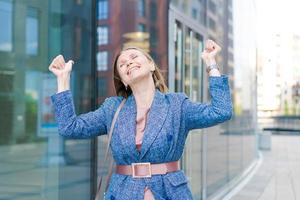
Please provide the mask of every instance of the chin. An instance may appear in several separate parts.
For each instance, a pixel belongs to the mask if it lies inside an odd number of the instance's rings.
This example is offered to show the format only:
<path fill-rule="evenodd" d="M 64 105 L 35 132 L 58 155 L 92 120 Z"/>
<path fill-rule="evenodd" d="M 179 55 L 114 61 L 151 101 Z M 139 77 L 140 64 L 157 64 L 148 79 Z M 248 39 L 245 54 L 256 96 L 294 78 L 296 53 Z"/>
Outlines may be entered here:
<path fill-rule="evenodd" d="M 132 75 L 128 78 L 130 78 L 130 83 L 128 84 L 133 84 L 141 81 L 145 79 L 146 81 L 148 77 L 149 79 L 149 74 L 143 74 L 133 73 L 135 74 L 130 74 Z M 151 75 L 150 73 L 150 76 L 152 79 Z"/>

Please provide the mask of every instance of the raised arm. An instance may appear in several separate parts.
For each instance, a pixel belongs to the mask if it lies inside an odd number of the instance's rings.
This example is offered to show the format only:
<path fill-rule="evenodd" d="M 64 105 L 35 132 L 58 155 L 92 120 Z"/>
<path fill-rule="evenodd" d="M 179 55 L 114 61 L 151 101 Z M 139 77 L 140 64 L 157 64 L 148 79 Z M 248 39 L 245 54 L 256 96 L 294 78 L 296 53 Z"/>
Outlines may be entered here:
<path fill-rule="evenodd" d="M 76 116 L 74 107 L 72 94 L 70 90 L 68 90 L 52 95 L 51 97 L 54 107 L 55 113 L 55 117 L 58 124 L 58 130 L 60 135 L 65 136 L 71 138 L 90 138 L 95 136 L 102 135 L 107 133 L 107 119 L 113 104 L 112 97 L 105 100 L 105 101 L 97 110 Z"/>
<path fill-rule="evenodd" d="M 213 126 L 223 122 L 230 119 L 232 115 L 232 104 L 229 86 L 228 83 L 228 77 L 224 75 L 220 76 L 209 76 L 209 84 L 210 84 L 209 88 L 211 99 L 210 103 L 203 103 L 193 102 L 188 98 L 185 99 L 182 105 L 183 118 L 185 121 L 185 129 L 188 131 L 194 129 L 204 128 Z"/>
<path fill-rule="evenodd" d="M 49 70 L 57 77 L 57 93 L 51 96 L 51 99 L 54 105 L 55 117 L 58 124 L 58 130 L 60 135 L 72 138 L 89 138 L 98 135 L 106 134 L 107 127 L 106 126 L 106 108 L 110 106 L 109 100 L 106 100 L 101 107 L 94 111 L 76 116 L 75 111 L 72 95 L 70 89 L 70 77 L 72 69 L 73 61 L 71 60 L 66 63 L 62 55 L 58 55 L 60 56 L 55 57 L 52 62 L 49 66 Z"/>
<path fill-rule="evenodd" d="M 232 103 L 229 85 L 228 81 L 228 77 L 220 74 L 218 66 L 215 59 L 217 53 L 221 51 L 221 47 L 212 40 L 206 40 L 205 48 L 201 56 L 204 61 L 206 65 L 209 76 L 209 89 L 210 93 L 211 101 L 210 103 L 201 103 L 193 102 L 188 98 L 186 97 L 182 105 L 182 112 L 186 130 L 188 131 L 192 129 L 204 128 L 212 126 L 223 122 L 230 119 L 232 115 Z"/>

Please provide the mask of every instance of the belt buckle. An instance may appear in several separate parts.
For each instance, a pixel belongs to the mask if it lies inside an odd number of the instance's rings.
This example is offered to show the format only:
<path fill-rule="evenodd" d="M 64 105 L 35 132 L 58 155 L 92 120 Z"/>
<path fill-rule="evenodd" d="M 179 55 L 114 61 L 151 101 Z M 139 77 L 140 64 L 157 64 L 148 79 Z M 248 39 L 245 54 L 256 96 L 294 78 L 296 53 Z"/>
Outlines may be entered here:
<path fill-rule="evenodd" d="M 145 178 L 150 177 L 152 176 L 151 171 L 151 163 L 149 162 L 145 162 L 141 163 L 133 163 L 131 164 L 132 170 L 132 177 L 135 178 Z M 140 165 L 144 165 L 148 167 L 148 174 L 144 175 L 136 175 L 136 171 L 135 167 Z"/>

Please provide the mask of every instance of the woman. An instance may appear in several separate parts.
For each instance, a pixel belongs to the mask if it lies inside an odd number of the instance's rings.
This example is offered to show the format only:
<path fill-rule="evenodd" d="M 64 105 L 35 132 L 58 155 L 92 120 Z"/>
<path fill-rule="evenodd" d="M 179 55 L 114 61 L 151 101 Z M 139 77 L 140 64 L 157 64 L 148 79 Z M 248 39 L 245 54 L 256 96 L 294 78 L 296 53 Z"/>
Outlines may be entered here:
<path fill-rule="evenodd" d="M 150 55 L 142 50 L 133 47 L 122 50 L 116 57 L 114 64 L 114 78 L 115 88 L 118 96 L 107 98 L 97 110 L 76 116 L 74 109 L 72 97 L 70 90 L 70 77 L 73 61 L 65 62 L 61 55 L 55 58 L 48 68 L 57 76 L 58 86 L 58 92 L 51 97 L 55 108 L 55 116 L 58 123 L 59 133 L 65 137 L 76 138 L 89 138 L 106 134 L 110 126 L 115 112 L 123 99 L 127 99 L 117 118 L 111 140 L 112 155 L 117 165 L 116 170 L 112 175 L 105 199 L 135 200 L 150 199 L 161 200 L 165 199 L 180 200 L 193 199 L 185 174 L 179 167 L 179 160 L 182 155 L 186 139 L 190 130 L 209 127 L 230 119 L 232 115 L 232 105 L 227 75 L 221 76 L 214 57 L 222 49 L 214 41 L 208 40 L 205 45 L 205 49 L 200 57 L 206 62 L 210 86 L 211 104 L 194 103 L 183 93 L 167 93 L 167 88 L 162 76 Z"/>

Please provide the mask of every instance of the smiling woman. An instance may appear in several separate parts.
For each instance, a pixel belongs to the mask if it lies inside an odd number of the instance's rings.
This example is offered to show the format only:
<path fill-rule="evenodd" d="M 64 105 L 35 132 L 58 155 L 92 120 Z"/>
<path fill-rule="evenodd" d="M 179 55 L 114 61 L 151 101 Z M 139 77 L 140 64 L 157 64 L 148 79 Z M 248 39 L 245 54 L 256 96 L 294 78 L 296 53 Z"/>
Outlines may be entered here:
<path fill-rule="evenodd" d="M 122 96 L 127 97 L 132 93 L 132 87 L 136 87 L 137 83 L 140 85 L 139 79 L 145 77 L 146 84 L 154 85 L 150 83 L 154 83 L 155 88 L 157 88 L 162 92 L 167 92 L 168 89 L 165 83 L 164 78 L 159 69 L 152 58 L 148 53 L 141 49 L 136 47 L 127 47 L 118 53 L 115 57 L 115 61 L 113 66 L 114 70 L 114 81 L 115 89 L 117 94 Z M 131 76 L 130 70 L 137 69 L 136 71 L 140 71 L 136 74 Z M 132 85 L 129 88 L 128 85 Z"/>
<path fill-rule="evenodd" d="M 228 81 L 228 77 L 220 74 L 215 58 L 221 47 L 211 40 L 207 40 L 205 48 L 201 55 L 207 66 L 209 76 L 211 99 L 211 104 L 194 103 L 183 93 L 169 93 L 159 69 L 149 54 L 139 48 L 131 47 L 124 49 L 115 57 L 114 66 L 114 79 L 117 95 L 106 99 L 104 103 L 95 111 L 76 116 L 73 105 L 72 95 L 69 89 L 69 78 L 73 63 L 70 59 L 66 64 L 62 55 L 57 56 L 48 68 L 57 76 L 59 85 L 58 93 L 52 95 L 59 132 L 62 136 L 74 138 L 89 138 L 106 134 L 110 130 L 109 142 L 116 165 L 116 169 L 113 174 L 106 192 L 105 199 L 139 200 L 168 199 L 179 200 L 183 199 L 192 200 L 192 194 L 185 175 L 180 168 L 179 161 L 182 155 L 186 139 L 190 130 L 213 126 L 230 119 L 232 114 L 232 105 Z"/>

